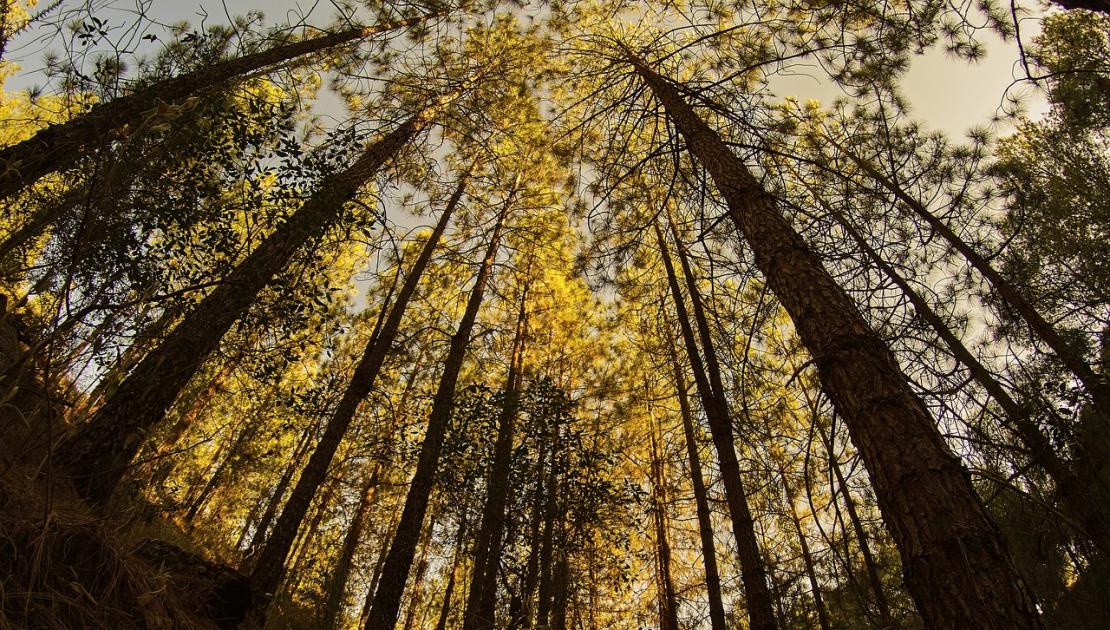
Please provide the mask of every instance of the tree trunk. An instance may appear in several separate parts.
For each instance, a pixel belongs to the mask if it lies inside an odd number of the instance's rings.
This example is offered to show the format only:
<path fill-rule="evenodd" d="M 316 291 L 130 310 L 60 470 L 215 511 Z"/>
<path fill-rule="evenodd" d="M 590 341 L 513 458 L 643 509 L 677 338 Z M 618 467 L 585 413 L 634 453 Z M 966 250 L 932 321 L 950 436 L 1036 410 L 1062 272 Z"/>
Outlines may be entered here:
<path fill-rule="evenodd" d="M 348 580 L 354 564 L 354 559 L 366 520 L 366 515 L 374 500 L 375 492 L 379 484 L 379 476 L 382 468 L 379 462 L 361 492 L 360 500 L 344 538 L 339 559 L 329 579 L 324 621 L 323 627 L 338 630 Z"/>
<path fill-rule="evenodd" d="M 889 349 L 868 326 L 854 305 L 778 209 L 774 200 L 713 130 L 700 119 L 674 86 L 634 57 L 629 60 L 663 106 L 693 154 L 713 179 L 728 206 L 730 217 L 751 248 L 758 268 L 792 319 L 802 341 L 814 359 L 821 382 L 845 420 L 873 480 L 879 504 L 902 557 L 905 582 L 928 626 L 935 628 L 1041 628 L 1033 597 L 1008 554 L 1003 537 L 988 515 L 958 459 L 949 450 L 923 403 L 916 396 Z"/>
<path fill-rule="evenodd" d="M 510 490 L 510 479 L 517 404 L 522 377 L 525 335 L 527 324 L 526 301 L 528 292 L 526 288 L 522 291 L 516 328 L 511 348 L 509 363 L 492 462 L 487 483 L 487 495 L 473 553 L 474 561 L 464 618 L 463 630 L 476 630 L 495 627 L 495 608 L 497 588 L 497 575 L 500 568 L 501 544 L 506 516 L 505 512 Z"/>
<path fill-rule="evenodd" d="M 841 494 L 844 498 L 844 503 L 864 560 L 865 566 L 882 627 L 892 627 L 893 619 L 878 570 L 878 566 L 871 549 L 866 530 L 857 511 L 856 506 L 832 448 L 831 439 L 819 430 L 826 449 L 829 463 Z"/>
<path fill-rule="evenodd" d="M 511 616 L 509 628 L 523 627 L 531 627 L 534 615 L 534 595 L 539 577 L 540 556 L 543 545 L 542 529 L 544 520 L 546 465 L 548 441 L 543 439 L 540 443 L 536 469 L 537 484 L 532 506 L 531 521 L 529 528 L 530 547 L 520 594 L 520 606 L 516 616 Z"/>
<path fill-rule="evenodd" d="M 815 563 L 808 542 L 795 506 L 796 493 L 787 476 L 786 470 L 780 462 L 779 471 L 786 497 L 787 505 L 787 516 L 796 531 L 808 580 L 809 580 L 816 610 L 818 614 L 819 624 L 822 630 L 831 630 L 831 624 L 816 572 Z"/>
<path fill-rule="evenodd" d="M 375 593 L 382 577 L 385 563 L 391 543 L 390 534 L 395 531 L 400 518 L 400 513 L 395 513 L 391 519 L 385 530 L 380 551 L 372 573 L 371 581 L 359 618 L 358 628 L 363 629 L 365 626 L 368 618 Z"/>
<path fill-rule="evenodd" d="M 312 454 L 259 557 L 251 576 L 255 588 L 261 593 L 272 593 L 283 577 L 285 560 L 294 537 L 313 497 L 326 478 L 328 469 L 341 442 L 360 404 L 370 393 L 387 355 L 392 347 L 408 304 L 451 216 L 463 195 L 466 186 L 464 176 L 460 181 L 401 289 L 387 319 L 366 349 L 341 399 L 326 426 L 323 435 Z"/>
<path fill-rule="evenodd" d="M 385 563 L 382 580 L 375 595 L 366 624 L 370 630 L 392 630 L 396 624 L 402 596 L 412 563 L 420 529 L 425 517 L 431 493 L 433 489 L 440 456 L 452 407 L 455 388 L 470 341 L 470 337 L 499 245 L 506 216 L 512 203 L 510 198 L 503 206 L 498 216 L 488 246 L 457 331 L 452 337 L 449 351 L 430 414 L 415 473 L 410 485 L 398 527 Z"/>
<path fill-rule="evenodd" d="M 313 422 L 304 432 L 296 446 L 292 457 L 286 467 L 268 503 L 265 511 L 259 521 L 246 553 L 240 563 L 239 570 L 247 573 L 248 563 L 253 564 L 257 552 L 262 546 L 268 534 L 269 528 L 277 514 L 283 498 L 294 476 L 300 467 L 300 463 L 307 452 L 317 425 Z"/>
<path fill-rule="evenodd" d="M 1095 372 L 1087 361 L 1075 351 L 1051 324 L 1043 318 L 1021 292 L 1007 280 L 982 256 L 943 221 L 935 216 L 921 203 L 906 192 L 903 188 L 880 172 L 866 160 L 854 154 L 829 138 L 830 142 L 868 175 L 877 181 L 938 233 L 978 271 L 997 292 L 1004 302 L 1026 321 L 1033 333 L 1052 349 L 1058 358 L 1085 386 L 1103 416 L 1110 414 L 1110 387 L 1103 376 Z"/>
<path fill-rule="evenodd" d="M 813 189 L 809 188 L 814 199 L 833 218 L 890 280 L 896 284 L 914 307 L 915 311 L 931 326 L 956 359 L 968 369 L 971 375 L 999 405 L 1005 414 L 1011 429 L 1028 449 L 1031 459 L 1051 477 L 1068 512 L 1103 554 L 1110 555 L 1110 518 L 1106 501 L 1094 499 L 1091 492 L 1068 462 L 1061 458 L 1049 440 L 1030 418 L 1028 411 L 1012 397 L 994 376 L 974 355 L 931 307 L 896 270 L 880 256 L 842 214 L 823 201 Z"/>
<path fill-rule="evenodd" d="M 154 351 L 150 352 L 90 420 L 57 447 L 57 454 L 82 497 L 95 504 L 105 504 L 125 472 L 147 433 L 161 420 L 182 389 L 219 343 L 225 333 L 250 306 L 258 294 L 306 242 L 321 237 L 340 216 L 346 202 L 427 124 L 435 108 L 429 108 L 414 116 L 370 146 L 349 169 L 326 177 L 312 197 L 272 233 L 231 272 L 228 277 L 197 305 Z"/>
<path fill-rule="evenodd" d="M 666 341 L 669 355 L 674 373 L 675 385 L 687 448 L 687 452 L 698 520 L 706 587 L 708 594 L 711 626 L 712 630 L 726 630 L 726 621 L 721 590 L 720 577 L 716 559 L 714 534 L 712 524 L 707 491 L 704 480 L 693 422 L 687 386 L 670 333 L 673 328 L 668 322 Z"/>
<path fill-rule="evenodd" d="M 666 509 L 665 473 L 658 446 L 655 422 L 649 427 L 651 452 L 651 469 L 650 473 L 652 512 L 655 534 L 657 569 L 659 620 L 660 630 L 680 630 L 677 614 L 677 602 L 671 570 L 671 550 L 667 534 Z M 647 402 L 652 400 L 650 386 L 647 386 Z M 652 414 L 649 406 L 649 416 Z"/>
<path fill-rule="evenodd" d="M 427 572 L 429 550 L 434 531 L 436 517 L 433 515 L 423 542 L 417 563 L 416 575 L 413 584 L 413 590 L 407 607 L 405 623 L 402 630 L 412 630 L 416 616 L 416 612 L 423 602 L 423 582 Z"/>
<path fill-rule="evenodd" d="M 748 601 L 749 623 L 754 630 L 772 630 L 776 627 L 773 604 L 769 591 L 765 566 L 759 550 L 752 517 L 747 501 L 735 448 L 732 426 L 718 369 L 715 377 L 708 376 L 698 353 L 697 344 L 670 256 L 662 231 L 656 223 L 654 227 L 660 252 L 695 381 L 706 414 L 717 455 L 741 568 L 742 580 Z M 716 365 L 716 356 L 703 312 L 698 321 L 707 364 Z M 687 278 L 696 317 L 701 311 L 700 300 L 695 299 L 696 291 L 691 278 Z"/>
<path fill-rule="evenodd" d="M 465 553 L 465 545 L 468 522 L 464 515 L 459 524 L 455 544 L 455 550 L 447 585 L 446 586 L 438 620 L 434 630 L 446 630 L 447 624 L 451 615 L 451 607 L 457 575 Z"/>
<path fill-rule="evenodd" d="M 16 193 L 50 173 L 68 168 L 106 142 L 170 121 L 180 113 L 183 106 L 174 103 L 222 86 L 237 78 L 308 55 L 321 52 L 377 34 L 421 23 L 440 14 L 429 14 L 370 27 L 362 27 L 278 46 L 256 53 L 214 64 L 186 74 L 157 82 L 132 93 L 94 106 L 90 111 L 67 122 L 49 126 L 28 139 L 0 151 L 0 163 L 8 166 L 0 176 L 0 200 Z M 16 232 L 0 245 L 0 259 L 55 220 L 57 216 L 35 216 L 24 229 Z"/>

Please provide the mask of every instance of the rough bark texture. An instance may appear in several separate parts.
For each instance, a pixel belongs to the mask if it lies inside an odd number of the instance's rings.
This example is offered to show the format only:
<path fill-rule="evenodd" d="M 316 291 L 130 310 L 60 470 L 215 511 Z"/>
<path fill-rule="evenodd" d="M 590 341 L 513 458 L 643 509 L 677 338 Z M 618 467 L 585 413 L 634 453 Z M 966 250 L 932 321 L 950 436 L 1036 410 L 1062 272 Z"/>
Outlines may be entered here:
<path fill-rule="evenodd" d="M 925 407 L 913 391 L 889 349 L 869 327 L 857 309 L 782 214 L 771 197 L 722 140 L 684 100 L 675 87 L 635 57 L 629 60 L 664 108 L 694 156 L 709 173 L 729 209 L 729 216 L 752 250 L 757 265 L 772 290 L 791 317 L 803 343 L 813 357 L 822 385 L 843 417 L 870 474 L 881 511 L 902 557 L 905 583 L 930 628 L 1016 629 L 1041 627 L 1032 596 L 1009 557 L 1004 540 L 984 508 L 959 460 L 951 453 Z"/>
<path fill-rule="evenodd" d="M 150 429 L 160 422 L 183 388 L 218 345 L 224 334 L 250 306 L 258 294 L 305 243 L 321 236 L 340 215 L 346 202 L 405 145 L 412 139 L 429 118 L 426 109 L 369 146 L 360 158 L 348 169 L 325 178 L 316 193 L 236 267 L 223 282 L 195 307 L 155 350 L 151 351 L 88 422 L 57 447 L 58 460 L 71 477 L 79 493 L 90 502 L 101 504 L 106 502 L 122 477 Z"/>
<path fill-rule="evenodd" d="M 711 628 L 715 630 L 726 630 L 726 621 L 721 590 L 719 569 L 716 560 L 715 543 L 707 492 L 705 485 L 686 382 L 672 339 L 667 336 L 667 347 L 674 374 L 675 386 L 682 420 L 690 471 L 690 477 L 694 492 L 706 586 L 709 603 Z"/>
<path fill-rule="evenodd" d="M 664 237 L 660 228 L 656 224 L 655 232 L 685 346 L 715 448 L 741 568 L 742 580 L 747 598 L 749 623 L 754 630 L 771 630 L 776 628 L 774 610 L 763 560 L 758 548 L 753 519 L 747 501 L 735 448 L 734 438 L 726 401 L 718 392 L 724 392 L 718 369 L 715 377 L 709 376 L 699 353 L 696 339 Z M 715 366 L 716 360 L 712 340 L 708 333 L 708 325 L 703 315 L 699 322 L 707 364 L 712 355 Z M 701 311 L 700 302 L 695 300 L 695 316 Z"/>
<path fill-rule="evenodd" d="M 387 355 L 393 345 L 403 317 L 409 303 L 444 231 L 465 190 L 465 177 L 459 183 L 408 275 L 384 323 L 365 350 L 341 399 L 328 422 L 320 439 L 275 525 L 274 530 L 260 554 L 251 576 L 259 593 L 274 593 L 284 574 L 285 561 L 294 537 L 318 489 L 327 477 L 327 471 L 359 406 L 372 390 Z"/>
<path fill-rule="evenodd" d="M 452 337 L 448 354 L 433 402 L 425 435 L 418 458 L 417 467 L 411 482 L 395 535 L 385 562 L 383 573 L 366 622 L 366 628 L 373 630 L 393 630 L 397 621 L 401 600 L 413 560 L 420 530 L 427 512 L 453 402 L 455 388 L 469 344 L 472 331 L 497 252 L 505 219 L 511 203 L 505 203 L 499 215 L 457 331 Z"/>
<path fill-rule="evenodd" d="M 380 33 L 420 23 L 436 16 L 426 15 L 370 27 L 361 27 L 274 47 L 267 50 L 211 65 L 189 73 L 154 83 L 133 93 L 110 100 L 67 122 L 47 127 L 27 140 L 0 150 L 0 189 L 0 200 L 34 183 L 44 175 L 67 168 L 106 142 L 137 130 L 149 121 L 163 122 L 172 116 L 172 110 L 167 105 L 220 86 L 236 78 L 308 55 L 324 51 Z M 0 256 L 18 246 L 15 237 L 25 241 L 49 222 L 49 218 L 32 220 L 28 227 L 35 226 L 28 234 L 18 232 L 0 246 Z"/>

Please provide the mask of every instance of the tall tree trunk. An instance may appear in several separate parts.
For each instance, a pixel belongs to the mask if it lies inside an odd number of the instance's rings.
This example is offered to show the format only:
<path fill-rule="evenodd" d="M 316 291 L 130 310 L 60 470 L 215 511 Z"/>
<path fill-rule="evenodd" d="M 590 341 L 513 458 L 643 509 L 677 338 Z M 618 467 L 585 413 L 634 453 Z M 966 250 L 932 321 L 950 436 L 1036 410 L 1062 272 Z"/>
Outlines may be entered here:
<path fill-rule="evenodd" d="M 844 498 L 845 507 L 863 557 L 866 570 L 878 613 L 881 626 L 885 628 L 892 627 L 893 619 L 878 569 L 878 565 L 871 549 L 868 535 L 859 515 L 855 504 L 832 447 L 831 438 L 825 435 L 823 431 L 818 430 L 824 443 L 830 467 L 836 480 L 840 493 Z"/>
<path fill-rule="evenodd" d="M 315 422 L 305 429 L 294 450 L 293 454 L 285 468 L 262 516 L 259 520 L 246 553 L 240 563 L 239 567 L 240 571 L 247 572 L 248 564 L 253 565 L 257 552 L 262 546 L 268 534 L 270 526 L 277 514 L 285 493 L 289 486 L 311 444 L 312 437 L 316 430 L 317 425 Z"/>
<path fill-rule="evenodd" d="M 673 368 L 676 393 L 678 400 L 685 439 L 698 521 L 706 587 L 708 595 L 711 626 L 712 630 L 726 630 L 726 620 L 721 591 L 720 576 L 716 560 L 715 543 L 707 491 L 704 480 L 688 394 L 687 384 L 670 333 L 674 328 L 668 323 L 666 341 L 669 358 Z"/>
<path fill-rule="evenodd" d="M 391 544 L 390 536 L 396 529 L 400 519 L 400 513 L 395 512 L 384 532 L 380 551 L 373 570 L 370 583 L 359 618 L 358 628 L 362 629 L 366 626 L 375 593 L 382 577 L 385 564 Z"/>
<path fill-rule="evenodd" d="M 435 630 L 446 630 L 448 621 L 451 616 L 453 598 L 457 575 L 465 555 L 465 545 L 468 522 L 464 514 L 459 525 L 456 537 L 454 555 L 447 584 L 445 590 Z"/>
<path fill-rule="evenodd" d="M 554 544 L 555 530 L 557 525 L 560 482 L 557 464 L 560 446 L 559 430 L 556 426 L 554 434 L 554 443 L 551 448 L 550 468 L 548 474 L 548 485 L 543 520 L 544 521 L 540 544 L 540 551 L 538 559 L 538 589 L 535 619 L 529 619 L 530 627 L 546 628 L 549 624 L 553 595 L 552 587 Z"/>
<path fill-rule="evenodd" d="M 424 537 L 417 563 L 416 573 L 413 581 L 412 592 L 407 608 L 405 622 L 402 630 L 413 630 L 416 617 L 416 612 L 421 606 L 423 599 L 423 582 L 427 572 L 428 564 L 428 556 L 436 522 L 436 515 L 433 514 L 428 530 Z"/>
<path fill-rule="evenodd" d="M 323 627 L 331 629 L 338 629 L 348 580 L 354 564 L 354 559 L 366 520 L 366 515 L 373 502 L 382 467 L 379 462 L 363 488 L 359 502 L 346 533 L 337 563 L 329 578 Z"/>
<path fill-rule="evenodd" d="M 544 522 L 544 515 L 547 466 L 544 464 L 548 456 L 548 440 L 541 440 L 539 447 L 536 469 L 537 485 L 531 509 L 531 521 L 529 527 L 529 554 L 526 562 L 523 582 L 519 596 L 520 608 L 515 616 L 511 615 L 509 627 L 514 628 L 522 626 L 530 628 L 534 617 L 534 595 L 539 578 L 540 554 L 543 546 L 542 529 Z"/>
<path fill-rule="evenodd" d="M 561 549 L 555 564 L 552 580 L 553 600 L 551 614 L 550 630 L 567 630 L 567 614 L 569 595 L 569 559 L 565 549 Z"/>
<path fill-rule="evenodd" d="M 232 271 L 229 276 L 197 305 L 154 351 L 149 353 L 91 419 L 57 447 L 57 458 L 71 476 L 80 496 L 95 504 L 105 504 L 143 442 L 143 436 L 161 420 L 182 389 L 217 346 L 228 329 L 251 305 L 258 294 L 306 242 L 321 237 L 340 216 L 346 202 L 425 126 L 437 108 L 431 107 L 414 116 L 370 146 L 349 169 L 326 177 L 316 192 Z"/>
<path fill-rule="evenodd" d="M 664 468 L 658 446 L 657 428 L 653 419 L 649 428 L 651 452 L 651 469 L 650 473 L 652 512 L 655 534 L 657 569 L 659 621 L 660 630 L 680 630 L 677 614 L 677 602 L 671 570 L 672 561 L 670 545 L 667 534 L 666 509 L 667 502 L 665 486 L 666 481 Z M 646 384 L 648 402 L 652 400 L 650 385 Z M 649 418 L 653 414 L 649 408 Z"/>
<path fill-rule="evenodd" d="M 251 576 L 254 587 L 261 593 L 272 593 L 283 577 L 285 560 L 291 543 L 314 495 L 326 478 L 328 469 L 341 442 L 361 402 L 369 395 L 389 351 L 393 346 L 402 318 L 451 216 L 463 195 L 467 181 L 464 176 L 460 181 L 404 283 L 381 329 L 366 348 L 342 397 L 326 426 L 323 435 L 312 454 L 259 557 Z"/>
<path fill-rule="evenodd" d="M 890 350 L 868 326 L 860 313 L 775 205 L 775 201 L 721 139 L 688 105 L 674 86 L 635 57 L 628 59 L 664 108 L 694 156 L 709 173 L 728 206 L 729 215 L 752 250 L 757 266 L 793 321 L 803 343 L 813 357 L 822 384 L 848 424 L 852 437 L 871 475 L 880 507 L 902 557 L 906 584 L 927 624 L 935 628 L 1041 628 L 1033 597 L 1010 558 L 1003 537 L 981 503 L 964 468 L 948 448 L 925 407 L 913 391 Z"/>
<path fill-rule="evenodd" d="M 809 581 L 820 626 L 822 630 L 831 630 L 831 625 L 828 610 L 825 604 L 820 584 L 817 577 L 815 564 L 810 547 L 795 506 L 796 492 L 789 480 L 784 466 L 780 462 L 779 471 L 786 497 L 787 505 L 787 516 L 791 522 L 797 535 L 807 576 Z"/>
<path fill-rule="evenodd" d="M 695 381 L 709 423 L 711 436 L 716 450 L 741 568 L 742 580 L 748 601 L 749 623 L 754 630 L 771 630 L 776 628 L 773 603 L 769 592 L 765 566 L 759 550 L 752 516 L 747 501 L 735 448 L 732 425 L 718 370 L 712 382 L 698 352 L 697 344 L 670 256 L 662 231 L 656 223 L 654 227 L 657 241 Z M 712 340 L 703 314 L 699 319 L 699 328 L 703 331 L 702 343 L 707 359 L 712 356 L 716 365 Z M 693 300 L 696 316 L 701 310 L 699 301 Z M 692 301 L 696 287 L 690 282 Z"/>
<path fill-rule="evenodd" d="M 914 213 L 939 234 L 981 274 L 1010 308 L 1026 321 L 1033 333 L 1039 338 L 1055 353 L 1057 357 L 1085 386 L 1103 416 L 1110 415 L 1110 388 L 1104 376 L 1096 372 L 1091 366 L 1030 303 L 1016 286 L 1012 284 L 968 243 L 961 238 L 954 230 L 895 182 L 882 173 L 868 161 L 828 138 L 831 143 L 839 149 L 854 163 L 869 176 L 878 182 Z"/>
<path fill-rule="evenodd" d="M 382 577 L 365 626 L 371 630 L 392 630 L 396 624 L 402 596 L 412 563 L 418 537 L 435 483 L 439 460 L 453 403 L 455 388 L 470 341 L 470 337 L 498 249 L 505 220 L 513 201 L 510 197 L 501 209 L 457 331 L 453 336 L 430 414 L 415 473 L 411 482 L 398 527 L 387 557 Z"/>
<path fill-rule="evenodd" d="M 1110 518 L 1107 501 L 1093 498 L 1091 488 L 1084 484 L 1072 466 L 1061 457 L 1048 438 L 1030 417 L 1028 410 L 1015 400 L 995 377 L 974 355 L 921 295 L 889 264 L 880 256 L 842 214 L 821 198 L 813 188 L 807 186 L 816 202 L 832 217 L 891 281 L 895 283 L 913 306 L 918 315 L 931 326 L 956 359 L 966 367 L 971 375 L 998 404 L 1003 411 L 1013 432 L 1029 450 L 1030 458 L 1051 477 L 1068 513 L 1083 529 L 1082 533 L 1087 535 L 1103 554 L 1110 555 Z"/>
<path fill-rule="evenodd" d="M 381 33 L 421 23 L 440 14 L 429 14 L 369 27 L 360 27 L 274 47 L 267 50 L 214 64 L 189 73 L 157 82 L 130 94 L 110 100 L 67 122 L 49 126 L 28 139 L 0 150 L 0 163 L 7 167 L 0 175 L 0 200 L 16 193 L 50 173 L 68 168 L 106 142 L 170 121 L 182 108 L 173 103 L 225 85 L 236 78 L 279 65 L 304 56 L 325 51 Z M 0 247 L 0 259 L 58 217 L 36 216 L 24 228 L 11 235 Z"/>
<path fill-rule="evenodd" d="M 528 292 L 526 287 L 521 294 L 518 316 L 510 356 L 492 462 L 487 483 L 487 493 L 482 519 L 473 551 L 474 561 L 464 618 L 463 630 L 476 630 L 495 627 L 495 608 L 497 588 L 497 575 L 500 568 L 501 544 L 506 516 L 505 512 L 510 491 L 510 478 L 517 407 L 523 368 L 524 345 L 527 323 L 526 303 Z"/>

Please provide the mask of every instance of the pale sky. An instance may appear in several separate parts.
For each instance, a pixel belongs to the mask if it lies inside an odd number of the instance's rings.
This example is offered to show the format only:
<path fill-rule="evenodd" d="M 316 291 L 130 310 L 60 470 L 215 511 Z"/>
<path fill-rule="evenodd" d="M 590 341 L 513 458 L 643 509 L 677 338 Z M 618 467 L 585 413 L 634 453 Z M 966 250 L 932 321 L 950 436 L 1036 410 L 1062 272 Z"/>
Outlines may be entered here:
<path fill-rule="evenodd" d="M 916 58 L 902 82 L 903 91 L 911 107 L 912 117 L 932 129 L 943 130 L 953 137 L 960 137 L 971 127 L 989 123 L 991 116 L 997 112 L 1007 88 L 1020 73 L 1017 48 L 1014 42 L 1004 42 L 990 34 L 983 34 L 988 50 L 986 58 L 974 64 L 948 56 L 938 48 Z M 222 0 L 147 0 L 152 2 L 147 14 L 163 24 L 189 21 L 196 27 L 203 20 L 210 24 L 228 22 L 227 15 L 244 15 L 247 11 L 260 9 L 264 12 L 266 25 L 297 22 L 305 15 L 309 24 L 327 24 L 337 13 L 330 1 L 311 2 L 304 0 Z M 829 104 L 837 95 L 836 89 L 812 75 L 777 76 L 770 81 L 772 90 L 778 97 L 795 96 L 802 100 L 813 99 Z M 43 54 L 50 47 L 34 40 L 33 32 L 16 40 L 9 48 L 9 58 L 19 61 L 27 71 L 41 67 Z M 145 0 L 106 0 L 115 8 L 100 9 L 95 14 L 114 26 L 133 20 L 133 15 L 125 12 Z M 1033 119 L 1039 117 L 1046 109 L 1044 98 L 1019 85 L 1012 93 L 1027 95 L 1025 108 Z M 32 72 L 26 72 L 9 79 L 6 88 L 11 91 L 42 83 L 42 76 Z M 1036 27 L 1036 20 L 1028 19 L 1022 23 L 1023 39 L 1028 46 Z M 339 103 L 322 94 L 325 100 L 323 112 L 343 116 Z M 160 35 L 161 28 L 149 31 Z"/>

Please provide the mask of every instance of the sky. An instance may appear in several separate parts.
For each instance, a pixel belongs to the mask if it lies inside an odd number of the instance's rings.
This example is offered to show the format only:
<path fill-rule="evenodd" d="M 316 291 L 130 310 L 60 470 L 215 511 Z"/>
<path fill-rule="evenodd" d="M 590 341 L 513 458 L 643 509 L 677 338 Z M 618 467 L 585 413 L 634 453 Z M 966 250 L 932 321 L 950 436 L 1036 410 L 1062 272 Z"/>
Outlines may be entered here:
<path fill-rule="evenodd" d="M 983 60 L 974 64 L 949 56 L 941 49 L 933 49 L 915 59 L 901 83 L 913 117 L 931 129 L 942 130 L 953 136 L 962 136 L 969 128 L 987 124 L 1003 102 L 1003 95 L 1019 74 L 1017 46 L 1012 42 L 1003 42 L 994 35 L 986 34 L 987 54 Z M 325 25 L 336 15 L 335 9 L 329 1 L 284 0 L 91 0 L 98 5 L 104 5 L 94 13 L 114 26 L 133 21 L 136 8 L 142 8 L 149 19 L 165 25 L 186 21 L 194 25 L 228 23 L 228 16 L 241 15 L 251 10 L 262 10 L 268 25 L 302 22 Z M 34 70 L 42 67 L 43 54 L 56 45 L 42 42 L 42 29 L 21 36 L 10 46 L 9 57 L 19 62 L 26 71 L 8 80 L 6 89 L 10 91 L 42 83 L 45 79 Z M 815 73 L 776 77 L 771 80 L 771 90 L 777 97 L 794 96 L 802 100 L 814 99 L 828 103 L 837 96 L 837 90 Z M 1044 98 L 1018 85 L 1012 92 L 1026 96 L 1025 108 L 1032 118 L 1039 117 L 1046 109 Z M 322 112 L 343 116 L 339 101 L 325 97 Z M 1029 42 L 1036 22 L 1030 19 L 1022 23 L 1024 41 Z M 81 5 L 73 0 L 63 3 L 63 7 Z M 156 27 L 149 32 L 163 32 Z"/>

